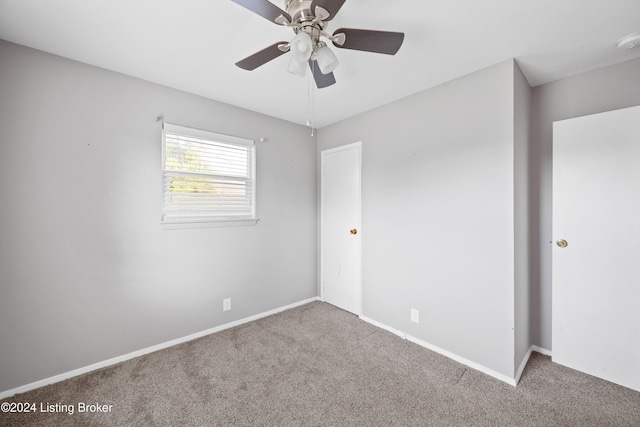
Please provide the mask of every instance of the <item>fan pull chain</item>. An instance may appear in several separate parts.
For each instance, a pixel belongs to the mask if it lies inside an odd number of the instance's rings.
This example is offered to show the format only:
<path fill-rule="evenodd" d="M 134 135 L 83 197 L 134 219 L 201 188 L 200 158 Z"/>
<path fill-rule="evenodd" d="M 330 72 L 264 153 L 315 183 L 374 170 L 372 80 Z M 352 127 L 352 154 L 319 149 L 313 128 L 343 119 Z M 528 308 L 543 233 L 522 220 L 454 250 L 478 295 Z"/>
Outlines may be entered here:
<path fill-rule="evenodd" d="M 308 94 L 307 92 L 308 100 L 308 118 L 307 123 L 311 128 L 311 137 L 315 136 L 314 135 L 315 113 L 315 94 L 314 90 L 315 84 L 315 80 L 311 78 L 315 75 L 315 69 L 316 65 L 315 61 L 312 63 L 311 72 L 308 78 Z"/>

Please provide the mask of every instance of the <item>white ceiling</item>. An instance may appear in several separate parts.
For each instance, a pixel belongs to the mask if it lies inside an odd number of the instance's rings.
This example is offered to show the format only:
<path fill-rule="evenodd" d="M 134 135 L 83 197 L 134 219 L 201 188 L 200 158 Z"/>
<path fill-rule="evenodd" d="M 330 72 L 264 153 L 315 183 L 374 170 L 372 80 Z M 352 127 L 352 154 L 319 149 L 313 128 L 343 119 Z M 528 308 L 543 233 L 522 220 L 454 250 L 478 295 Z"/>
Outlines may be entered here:
<path fill-rule="evenodd" d="M 616 41 L 628 33 L 640 30 L 640 0 L 348 0 L 328 28 L 329 33 L 340 27 L 362 28 L 405 32 L 405 42 L 396 56 L 389 56 L 343 49 L 333 49 L 342 64 L 334 73 L 338 84 L 313 92 L 313 102 L 309 101 L 309 81 L 286 72 L 288 57 L 284 55 L 251 72 L 236 68 L 235 62 L 277 41 L 290 40 L 294 35 L 290 29 L 273 24 L 229 0 L 0 0 L 0 38 L 13 42 L 297 123 L 306 124 L 312 103 L 315 128 L 319 128 L 373 108 L 511 58 L 516 58 L 531 85 L 535 86 L 593 69 L 640 57 L 640 48 L 624 51 L 616 49 Z M 274 4 L 284 8 L 284 0 L 273 0 Z"/>

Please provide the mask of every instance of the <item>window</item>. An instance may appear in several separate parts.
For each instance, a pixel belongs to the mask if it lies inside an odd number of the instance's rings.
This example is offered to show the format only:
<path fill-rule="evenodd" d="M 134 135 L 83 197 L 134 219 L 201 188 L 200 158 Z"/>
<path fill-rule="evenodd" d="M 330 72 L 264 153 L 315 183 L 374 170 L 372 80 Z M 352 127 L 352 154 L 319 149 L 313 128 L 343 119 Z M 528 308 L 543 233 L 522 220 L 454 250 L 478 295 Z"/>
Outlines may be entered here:
<path fill-rule="evenodd" d="M 163 128 L 163 197 L 162 224 L 226 221 L 255 221 L 255 146 L 252 140 L 164 123 Z"/>

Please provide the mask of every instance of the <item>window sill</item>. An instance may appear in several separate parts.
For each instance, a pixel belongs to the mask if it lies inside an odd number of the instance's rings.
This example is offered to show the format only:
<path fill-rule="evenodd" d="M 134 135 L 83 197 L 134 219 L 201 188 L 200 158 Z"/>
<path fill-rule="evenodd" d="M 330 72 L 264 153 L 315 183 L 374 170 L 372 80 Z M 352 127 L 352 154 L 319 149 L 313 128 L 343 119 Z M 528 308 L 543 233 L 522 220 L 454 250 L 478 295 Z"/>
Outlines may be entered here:
<path fill-rule="evenodd" d="M 192 229 L 205 228 L 231 227 L 246 226 L 256 226 L 259 220 L 256 218 L 254 219 L 235 219 L 213 220 L 202 221 L 180 222 L 167 222 L 161 223 L 162 230 Z"/>

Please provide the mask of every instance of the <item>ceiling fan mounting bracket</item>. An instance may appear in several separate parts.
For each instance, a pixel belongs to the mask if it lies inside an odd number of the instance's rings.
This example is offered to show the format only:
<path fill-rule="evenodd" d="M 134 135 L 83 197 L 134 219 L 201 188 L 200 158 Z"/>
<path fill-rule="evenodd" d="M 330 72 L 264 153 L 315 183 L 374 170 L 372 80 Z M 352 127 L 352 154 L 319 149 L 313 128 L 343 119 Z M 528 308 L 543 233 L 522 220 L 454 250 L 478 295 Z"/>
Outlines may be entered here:
<path fill-rule="evenodd" d="M 344 44 L 346 40 L 346 35 L 343 33 L 338 33 L 328 37 L 335 45 L 341 46 L 344 45 Z"/>
<path fill-rule="evenodd" d="M 317 20 L 322 22 L 323 21 L 327 20 L 331 15 L 329 11 L 328 11 L 322 7 L 318 6 L 316 6 L 315 11 L 315 16 Z"/>
<path fill-rule="evenodd" d="M 331 15 L 326 9 L 319 6 L 316 7 L 316 14 L 311 11 L 313 0 L 286 0 L 286 12 L 292 19 L 288 26 L 293 28 L 296 34 L 302 31 L 307 33 L 312 39 L 315 45 L 319 40 L 320 36 L 326 36 L 324 30 L 327 23 L 323 21 Z"/>
<path fill-rule="evenodd" d="M 279 15 L 275 20 L 274 22 L 279 25 L 286 26 L 290 26 L 293 24 L 283 15 Z"/>
<path fill-rule="evenodd" d="M 293 25 L 300 24 L 307 22 L 311 22 L 316 19 L 311 10 L 312 0 L 286 0 L 286 12 L 291 16 Z"/>

